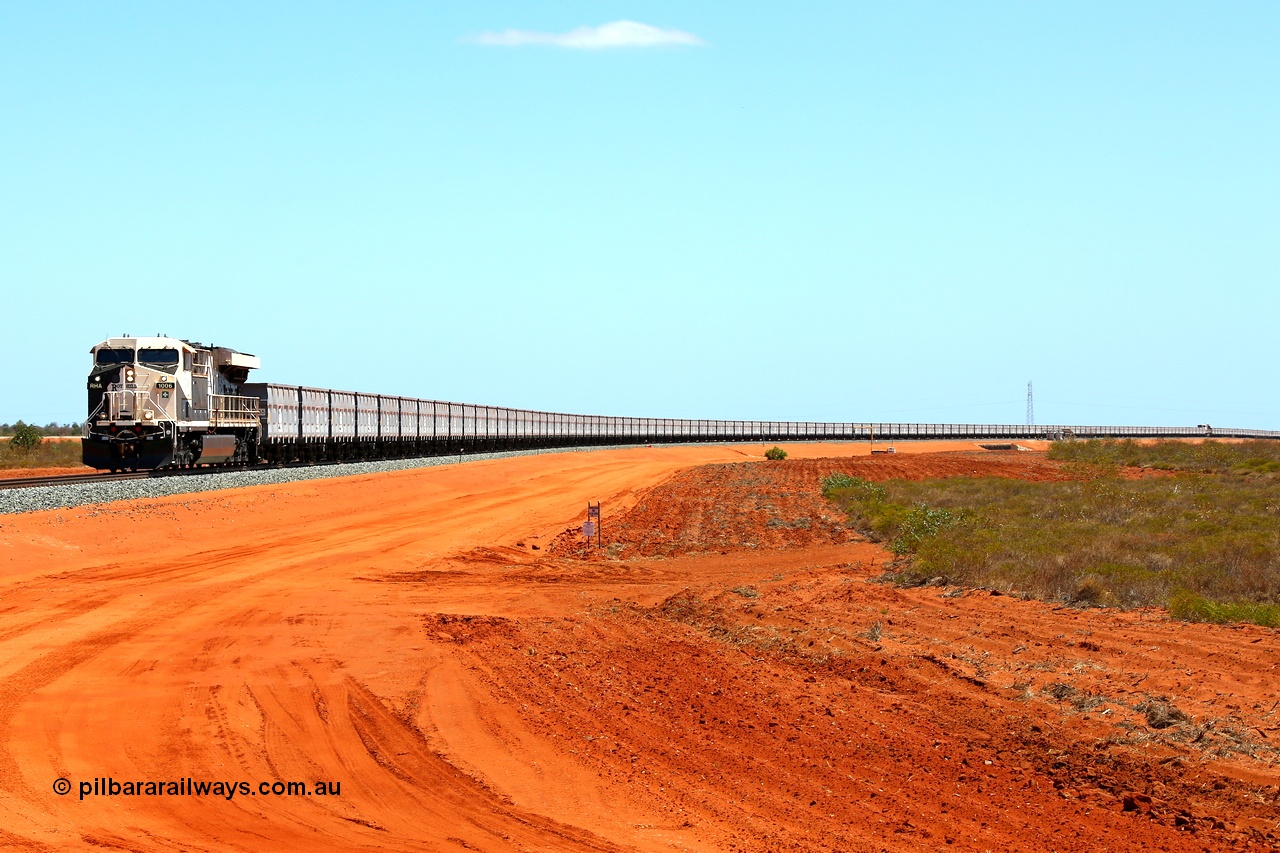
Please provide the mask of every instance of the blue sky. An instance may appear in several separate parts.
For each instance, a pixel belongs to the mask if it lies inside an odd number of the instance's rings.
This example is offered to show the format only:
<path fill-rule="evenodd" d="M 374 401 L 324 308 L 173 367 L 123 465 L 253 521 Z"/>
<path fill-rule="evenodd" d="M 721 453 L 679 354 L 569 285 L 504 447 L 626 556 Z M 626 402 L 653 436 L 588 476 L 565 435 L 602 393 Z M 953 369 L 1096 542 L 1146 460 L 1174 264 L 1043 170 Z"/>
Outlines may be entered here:
<path fill-rule="evenodd" d="M 82 417 L 89 345 L 111 334 L 164 332 L 259 354 L 262 380 L 573 412 L 687 417 L 1021 423 L 1033 379 L 1038 423 L 1280 426 L 1275 370 L 1280 294 L 1280 3 L 1253 3 L 365 3 L 10 3 L 0 4 L 0 390 L 0 420 L 69 421 Z"/>

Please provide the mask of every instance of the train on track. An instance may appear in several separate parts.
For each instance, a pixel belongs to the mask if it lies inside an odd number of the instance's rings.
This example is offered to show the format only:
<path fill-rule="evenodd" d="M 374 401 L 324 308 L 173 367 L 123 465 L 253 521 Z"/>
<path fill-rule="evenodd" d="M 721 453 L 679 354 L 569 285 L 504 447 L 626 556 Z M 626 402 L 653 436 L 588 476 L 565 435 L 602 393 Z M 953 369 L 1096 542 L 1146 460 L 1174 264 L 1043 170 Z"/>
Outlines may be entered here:
<path fill-rule="evenodd" d="M 1133 427 L 951 424 L 830 423 L 797 421 L 714 420 L 578 415 L 249 381 L 249 373 L 261 366 L 255 355 L 166 336 L 138 337 L 126 335 L 106 339 L 92 347 L 93 362 L 88 379 L 88 413 L 83 430 L 83 461 L 91 467 L 110 471 L 380 459 L 546 448 L 689 442 L 743 442 L 944 439 L 1000 440 L 1111 437 L 1229 437 L 1280 438 L 1278 431 L 1198 427 Z"/>

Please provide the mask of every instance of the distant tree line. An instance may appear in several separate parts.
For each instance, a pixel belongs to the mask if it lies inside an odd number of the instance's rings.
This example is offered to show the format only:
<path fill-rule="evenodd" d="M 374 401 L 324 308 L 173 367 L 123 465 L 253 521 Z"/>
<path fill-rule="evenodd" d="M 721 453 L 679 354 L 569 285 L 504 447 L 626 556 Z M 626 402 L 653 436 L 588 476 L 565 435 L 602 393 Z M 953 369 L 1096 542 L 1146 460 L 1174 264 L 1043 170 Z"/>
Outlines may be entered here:
<path fill-rule="evenodd" d="M 19 432 L 28 429 L 33 429 L 41 436 L 77 436 L 81 434 L 81 425 L 77 423 L 63 424 L 52 422 L 44 426 L 29 425 L 20 420 L 13 424 L 4 423 L 0 424 L 0 436 L 13 436 Z"/>
<path fill-rule="evenodd" d="M 80 441 L 47 440 L 57 436 L 77 436 L 80 429 L 78 425 L 50 423 L 44 427 L 29 425 L 20 420 L 13 424 L 0 424 L 0 469 L 47 468 L 82 468 Z"/>

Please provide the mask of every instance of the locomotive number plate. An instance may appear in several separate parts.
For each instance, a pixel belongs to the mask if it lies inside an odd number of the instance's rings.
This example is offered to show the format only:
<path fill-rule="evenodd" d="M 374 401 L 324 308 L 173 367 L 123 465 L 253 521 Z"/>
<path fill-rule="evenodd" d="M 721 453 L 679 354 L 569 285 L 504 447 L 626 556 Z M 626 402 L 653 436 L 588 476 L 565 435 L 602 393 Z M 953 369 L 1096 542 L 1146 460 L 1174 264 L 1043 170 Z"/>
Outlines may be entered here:
<path fill-rule="evenodd" d="M 171 390 L 175 388 L 175 383 L 171 382 L 158 382 L 155 387 L 158 389 L 167 389 Z"/>

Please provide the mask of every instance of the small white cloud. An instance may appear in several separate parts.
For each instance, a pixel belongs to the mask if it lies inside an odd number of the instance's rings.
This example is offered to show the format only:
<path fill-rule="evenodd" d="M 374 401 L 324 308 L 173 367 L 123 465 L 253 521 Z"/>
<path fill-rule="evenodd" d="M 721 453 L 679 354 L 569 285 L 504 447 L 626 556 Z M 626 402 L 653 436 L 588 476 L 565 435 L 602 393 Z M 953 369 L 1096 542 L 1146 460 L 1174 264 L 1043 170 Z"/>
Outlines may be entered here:
<path fill-rule="evenodd" d="M 656 27 L 632 21 L 621 20 L 597 26 L 583 26 L 562 34 L 510 29 L 499 32 L 483 32 L 470 40 L 481 45 L 502 46 L 544 45 L 581 50 L 597 50 L 619 48 L 654 47 L 671 45 L 700 46 L 706 44 L 694 34 L 674 29 Z"/>

